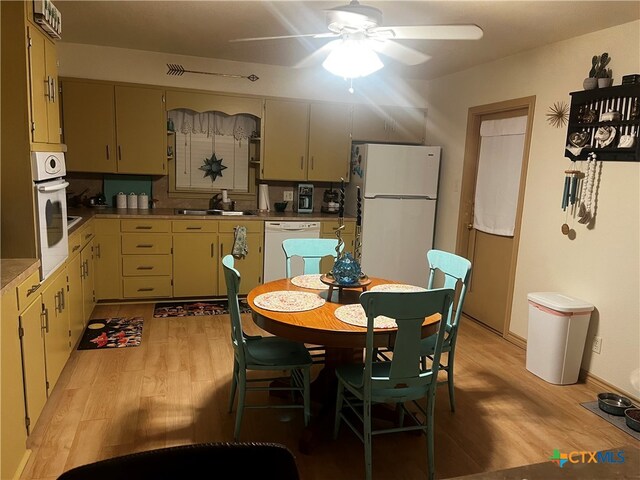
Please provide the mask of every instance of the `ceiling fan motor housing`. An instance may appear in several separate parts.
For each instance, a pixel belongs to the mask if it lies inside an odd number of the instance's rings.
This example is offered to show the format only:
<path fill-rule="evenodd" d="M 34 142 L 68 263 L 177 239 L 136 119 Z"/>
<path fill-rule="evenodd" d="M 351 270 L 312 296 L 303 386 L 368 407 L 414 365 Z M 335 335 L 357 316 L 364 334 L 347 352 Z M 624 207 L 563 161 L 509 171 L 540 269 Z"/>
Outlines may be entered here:
<path fill-rule="evenodd" d="M 353 0 L 349 5 L 338 7 L 328 10 L 326 15 L 328 28 L 331 32 L 340 33 L 345 29 L 352 30 L 358 30 L 365 31 L 369 29 L 374 28 L 382 24 L 382 12 L 377 8 L 360 4 L 357 0 Z"/>

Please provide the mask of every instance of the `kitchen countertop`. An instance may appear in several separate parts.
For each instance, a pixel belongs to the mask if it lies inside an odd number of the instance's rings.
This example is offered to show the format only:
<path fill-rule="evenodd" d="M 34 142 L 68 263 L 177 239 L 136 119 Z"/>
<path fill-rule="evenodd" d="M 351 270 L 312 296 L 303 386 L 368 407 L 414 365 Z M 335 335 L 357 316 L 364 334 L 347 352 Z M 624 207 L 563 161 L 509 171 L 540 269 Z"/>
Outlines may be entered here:
<path fill-rule="evenodd" d="M 16 287 L 35 271 L 39 270 L 40 262 L 38 259 L 2 259 L 0 264 L 1 272 L 1 293 L 3 294 L 11 289 Z"/>

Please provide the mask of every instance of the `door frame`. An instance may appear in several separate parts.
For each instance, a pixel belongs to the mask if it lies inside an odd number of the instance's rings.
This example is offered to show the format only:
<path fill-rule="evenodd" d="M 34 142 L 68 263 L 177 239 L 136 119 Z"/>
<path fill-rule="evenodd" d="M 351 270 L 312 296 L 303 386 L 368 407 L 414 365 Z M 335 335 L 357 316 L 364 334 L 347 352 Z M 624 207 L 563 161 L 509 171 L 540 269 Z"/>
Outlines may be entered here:
<path fill-rule="evenodd" d="M 460 198 L 458 215 L 459 221 L 456 240 L 456 254 L 464 256 L 466 252 L 466 246 L 469 240 L 469 230 L 467 226 L 473 223 L 472 210 L 476 179 L 480 144 L 480 127 L 483 116 L 503 113 L 523 109 L 527 109 L 527 123 L 523 153 L 522 165 L 513 240 L 514 246 L 509 264 L 509 275 L 505 314 L 503 325 L 502 337 L 522 347 L 526 345 L 525 340 L 509 332 L 510 326 L 516 267 L 519 248 L 520 232 L 530 148 L 535 108 L 536 96 L 529 96 L 469 108 L 468 115 Z"/>

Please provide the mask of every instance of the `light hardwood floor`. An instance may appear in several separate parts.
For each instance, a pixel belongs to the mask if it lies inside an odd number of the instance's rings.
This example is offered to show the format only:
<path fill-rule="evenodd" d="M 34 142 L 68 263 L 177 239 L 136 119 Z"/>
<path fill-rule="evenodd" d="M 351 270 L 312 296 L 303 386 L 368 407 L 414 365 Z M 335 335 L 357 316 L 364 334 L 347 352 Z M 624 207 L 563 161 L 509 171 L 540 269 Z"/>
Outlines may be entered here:
<path fill-rule="evenodd" d="M 98 351 L 74 351 L 60 378 L 30 439 L 33 451 L 21 479 L 54 479 L 62 472 L 75 466 L 114 456 L 161 447 L 191 443 L 231 441 L 235 411 L 229 415 L 226 410 L 232 365 L 228 315 L 178 318 L 153 318 L 153 304 L 99 305 L 93 312 L 92 318 L 115 316 L 144 316 L 143 343 L 138 347 Z M 469 320 L 463 320 L 458 345 L 456 369 L 457 411 L 450 413 L 446 386 L 440 386 L 437 396 L 435 429 L 436 478 L 446 478 L 547 461 L 555 449 L 562 451 L 601 450 L 639 443 L 631 437 L 580 406 L 581 402 L 595 400 L 597 391 L 585 385 L 553 386 L 530 374 L 525 368 L 525 352 Z M 364 476 L 362 444 L 347 427 L 343 427 L 337 440 L 332 440 L 329 432 L 308 456 L 298 451 L 298 442 L 303 427 L 301 410 L 246 410 L 241 435 L 241 441 L 267 441 L 285 444 L 294 452 L 303 480 L 358 479 Z M 426 476 L 426 448 L 424 436 L 401 433 L 374 437 L 373 445 L 374 479 L 418 479 Z M 258 331 L 248 315 L 243 315 L 245 327 L 251 332 Z"/>

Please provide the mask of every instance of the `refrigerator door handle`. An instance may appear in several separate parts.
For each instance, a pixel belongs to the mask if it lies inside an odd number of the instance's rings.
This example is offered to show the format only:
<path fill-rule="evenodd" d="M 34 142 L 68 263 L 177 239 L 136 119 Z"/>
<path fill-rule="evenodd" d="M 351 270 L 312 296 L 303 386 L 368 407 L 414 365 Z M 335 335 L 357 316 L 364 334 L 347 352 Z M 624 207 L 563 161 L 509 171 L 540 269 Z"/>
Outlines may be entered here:
<path fill-rule="evenodd" d="M 365 198 L 389 199 L 420 199 L 431 200 L 435 200 L 438 198 L 425 195 L 392 195 L 375 194 L 371 195 L 365 196 Z"/>

